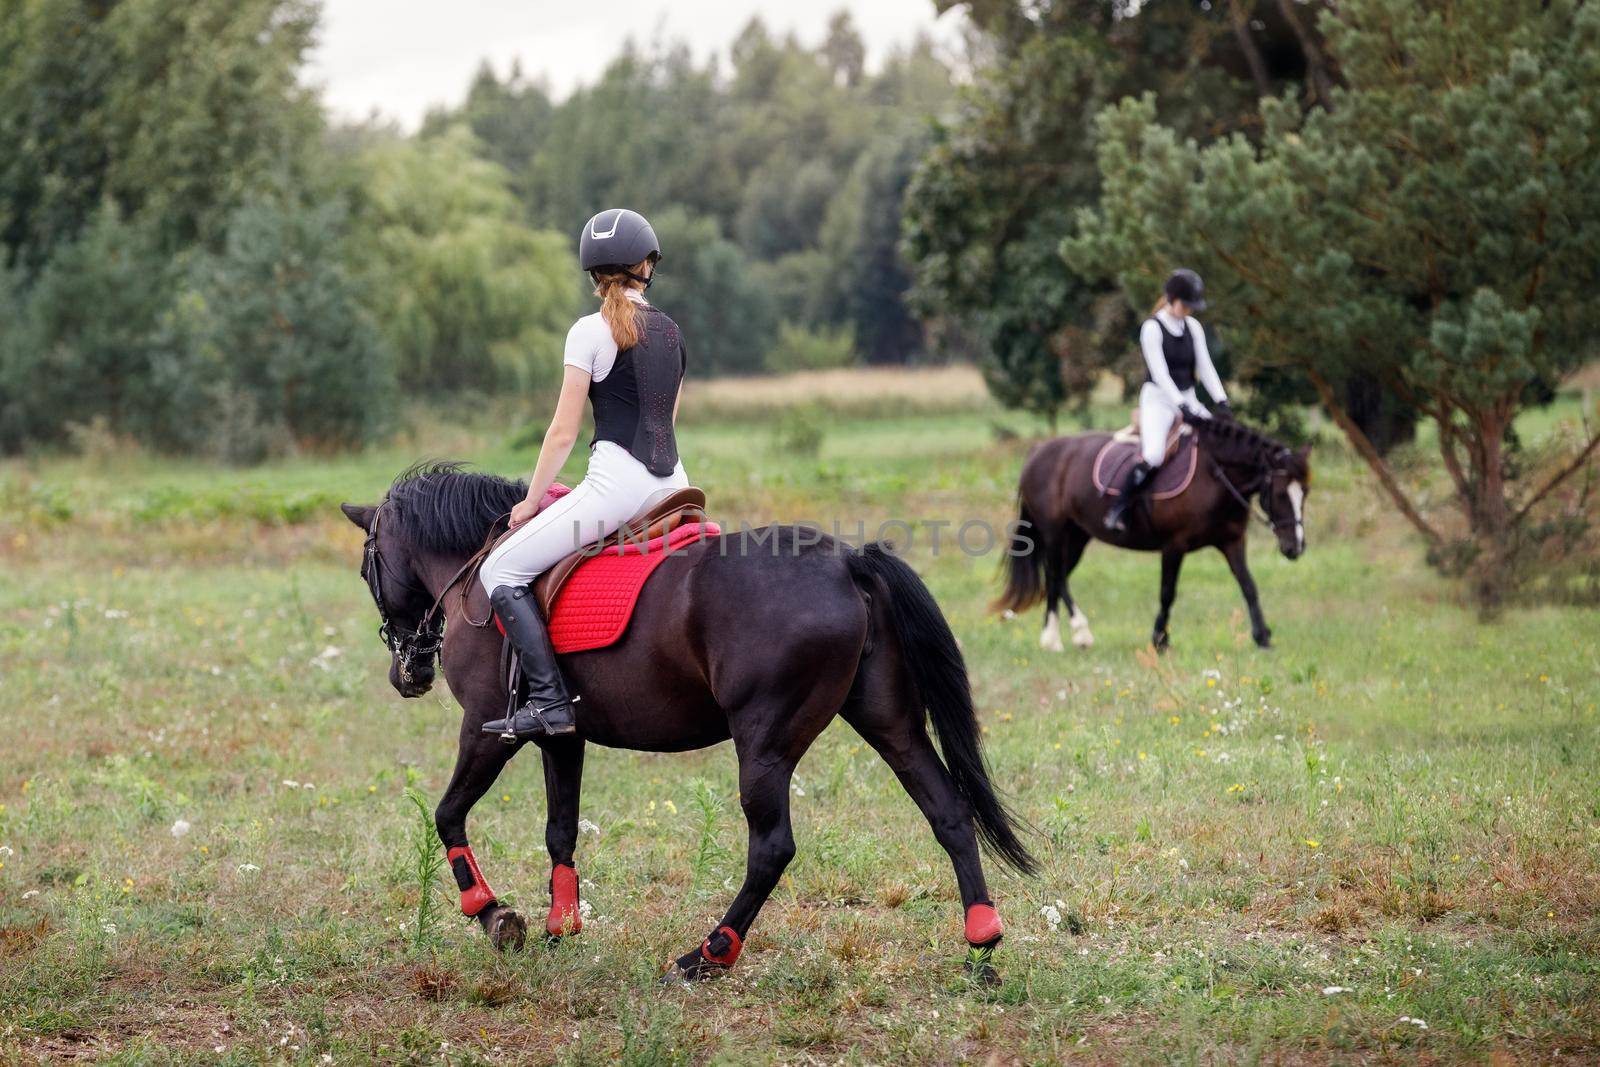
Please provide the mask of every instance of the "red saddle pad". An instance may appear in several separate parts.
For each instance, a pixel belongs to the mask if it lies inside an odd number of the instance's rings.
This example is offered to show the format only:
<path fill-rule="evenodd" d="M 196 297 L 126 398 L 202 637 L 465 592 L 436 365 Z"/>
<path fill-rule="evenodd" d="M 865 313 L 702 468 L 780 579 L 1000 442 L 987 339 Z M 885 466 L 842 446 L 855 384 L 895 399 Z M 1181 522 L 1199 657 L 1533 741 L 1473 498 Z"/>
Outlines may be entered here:
<path fill-rule="evenodd" d="M 567 653 L 604 648 L 616 642 L 625 633 L 642 587 L 656 568 L 668 559 L 671 552 L 700 539 L 720 534 L 720 527 L 712 521 L 685 524 L 644 544 L 630 544 L 608 547 L 580 564 L 558 592 L 546 625 L 556 652 Z"/>
<path fill-rule="evenodd" d="M 1167 500 L 1181 495 L 1191 484 L 1197 467 L 1198 453 L 1194 433 L 1180 437 L 1176 451 L 1158 467 L 1148 492 L 1152 500 Z M 1139 442 L 1123 442 L 1113 438 L 1104 445 L 1095 458 L 1092 475 L 1097 490 L 1105 494 L 1120 495 L 1120 487 L 1129 468 L 1140 456 Z"/>

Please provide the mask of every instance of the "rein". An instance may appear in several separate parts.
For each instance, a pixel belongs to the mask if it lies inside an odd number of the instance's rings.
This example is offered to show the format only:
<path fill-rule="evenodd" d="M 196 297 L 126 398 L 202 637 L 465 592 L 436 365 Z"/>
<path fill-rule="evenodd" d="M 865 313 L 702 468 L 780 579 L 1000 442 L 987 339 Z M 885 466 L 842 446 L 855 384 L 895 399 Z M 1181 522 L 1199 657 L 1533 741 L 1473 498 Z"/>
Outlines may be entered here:
<path fill-rule="evenodd" d="M 476 571 L 493 547 L 498 520 L 491 527 L 490 535 L 483 546 L 459 568 L 434 598 L 415 629 L 403 628 L 392 619 L 382 593 L 383 559 L 377 542 L 386 501 L 374 513 L 364 546 L 366 581 L 380 618 L 379 636 L 396 661 L 402 682 L 410 684 L 418 665 L 431 661 L 443 647 L 445 620 L 441 610 L 448 594 Z M 474 620 L 467 614 L 465 586 L 460 593 L 461 618 L 469 625 L 477 629 L 487 628 L 493 613 L 481 620 Z"/>
<path fill-rule="evenodd" d="M 1292 517 L 1287 519 L 1273 519 L 1265 504 L 1262 505 L 1262 511 L 1258 512 L 1252 507 L 1248 496 L 1234 485 L 1226 475 L 1220 463 L 1208 453 L 1207 458 L 1212 474 L 1251 517 L 1256 519 L 1275 534 L 1281 529 L 1295 526 L 1295 521 Z M 1267 463 L 1262 463 L 1257 472 L 1257 476 L 1269 479 L 1272 474 L 1288 475 L 1288 468 L 1274 467 Z M 1251 494 L 1259 494 L 1259 486 L 1253 486 L 1247 491 Z"/>
<path fill-rule="evenodd" d="M 380 618 L 379 636 L 395 660 L 402 682 L 409 684 L 419 663 L 429 663 L 443 646 L 443 624 L 433 625 L 438 601 L 424 614 L 416 629 L 409 629 L 395 623 L 390 614 L 382 593 L 384 565 L 377 539 L 386 502 L 374 512 L 364 545 L 365 564 L 364 575 Z"/>

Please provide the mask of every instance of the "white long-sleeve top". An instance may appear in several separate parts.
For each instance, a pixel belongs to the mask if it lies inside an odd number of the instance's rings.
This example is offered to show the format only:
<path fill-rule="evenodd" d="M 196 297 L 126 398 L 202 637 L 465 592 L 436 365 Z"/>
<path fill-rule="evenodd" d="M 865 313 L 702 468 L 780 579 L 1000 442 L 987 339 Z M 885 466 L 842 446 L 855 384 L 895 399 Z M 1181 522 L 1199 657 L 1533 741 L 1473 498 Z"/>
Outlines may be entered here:
<path fill-rule="evenodd" d="M 1203 327 L 1192 315 L 1181 321 L 1164 307 L 1143 324 L 1140 334 L 1140 346 L 1151 380 L 1173 407 L 1205 410 L 1191 390 L 1186 393 L 1177 388 L 1168 369 L 1163 348 L 1162 330 L 1175 337 L 1182 335 L 1186 326 L 1193 339 L 1196 380 L 1205 387 L 1213 402 L 1221 403 L 1227 400 L 1221 381 L 1210 356 Z"/>

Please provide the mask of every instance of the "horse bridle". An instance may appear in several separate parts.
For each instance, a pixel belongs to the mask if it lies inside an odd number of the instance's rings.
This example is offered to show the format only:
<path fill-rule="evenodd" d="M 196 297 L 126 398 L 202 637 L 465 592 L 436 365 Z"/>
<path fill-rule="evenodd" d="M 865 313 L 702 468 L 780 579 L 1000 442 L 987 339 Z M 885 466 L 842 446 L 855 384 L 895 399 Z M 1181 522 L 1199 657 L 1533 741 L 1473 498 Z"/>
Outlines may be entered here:
<path fill-rule="evenodd" d="M 430 663 L 442 647 L 444 634 L 443 620 L 438 617 L 442 596 L 435 598 L 415 630 L 402 627 L 391 618 L 382 593 L 383 561 L 378 545 L 380 522 L 387 502 L 379 505 L 374 512 L 364 545 L 363 576 L 371 593 L 380 618 L 379 636 L 393 656 L 401 681 L 410 684 L 419 665 Z"/>
<path fill-rule="evenodd" d="M 1227 477 L 1219 462 L 1214 458 L 1208 456 L 1212 474 L 1249 515 L 1261 522 L 1275 534 L 1281 529 L 1293 527 L 1300 521 L 1291 516 L 1281 519 L 1272 517 L 1270 503 L 1264 502 L 1260 514 L 1251 506 L 1248 496 L 1234 485 Z M 1258 469 L 1258 475 L 1262 477 L 1264 485 L 1270 485 L 1272 476 L 1281 475 L 1287 478 L 1292 476 L 1287 466 L 1275 465 L 1271 462 L 1264 462 Z M 1273 460 L 1282 460 L 1291 454 L 1288 449 L 1283 449 L 1274 455 Z M 1249 489 L 1250 494 L 1260 494 L 1261 485 Z"/>

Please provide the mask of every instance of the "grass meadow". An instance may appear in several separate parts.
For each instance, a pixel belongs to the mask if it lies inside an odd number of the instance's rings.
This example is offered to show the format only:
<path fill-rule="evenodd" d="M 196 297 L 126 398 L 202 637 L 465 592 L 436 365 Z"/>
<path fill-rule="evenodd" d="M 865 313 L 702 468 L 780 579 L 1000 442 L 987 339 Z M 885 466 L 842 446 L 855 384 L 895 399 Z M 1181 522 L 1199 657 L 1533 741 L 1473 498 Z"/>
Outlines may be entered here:
<path fill-rule="evenodd" d="M 148 458 L 103 442 L 84 457 L 5 462 L 0 479 L 0 1061 L 479 1063 L 1297 1062 L 1594 1062 L 1600 1055 L 1600 630 L 1591 609 L 1524 606 L 1485 626 L 1435 574 L 1358 464 L 1331 441 L 1317 449 L 1305 559 L 1290 564 L 1262 537 L 1250 552 L 1277 649 L 1255 650 L 1233 578 L 1214 552 L 1186 564 L 1165 658 L 1146 649 L 1158 584 L 1158 559 L 1092 546 L 1072 584 L 1099 641 L 1092 650 L 1040 651 L 1038 619 L 989 615 L 999 562 L 908 546 L 965 647 L 995 777 L 1029 823 L 1044 872 L 1031 879 L 987 867 L 1008 932 L 994 989 L 964 978 L 960 910 L 948 859 L 890 772 L 842 722 L 832 725 L 800 765 L 793 802 L 798 854 L 727 978 L 690 989 L 659 987 L 660 969 L 710 930 L 742 877 L 744 840 L 731 748 L 659 756 L 590 749 L 578 865 L 589 916 L 581 937 L 503 957 L 461 916 L 425 820 L 452 767 L 459 716 L 444 685 L 415 702 L 394 695 L 358 564 L 360 534 L 337 514 L 338 500 L 375 501 L 398 469 L 423 456 L 454 456 L 509 475 L 526 472 L 536 435 L 501 416 L 429 421 L 399 444 L 355 456 L 293 459 L 246 471 Z M 724 521 L 820 521 L 1009 519 L 1017 470 L 1042 424 L 989 407 L 970 373 L 871 384 L 715 386 L 687 401 L 681 451 Z M 547 904 L 541 770 L 525 753 L 478 808 L 470 827 L 477 855 L 502 898 L 539 917 Z"/>

